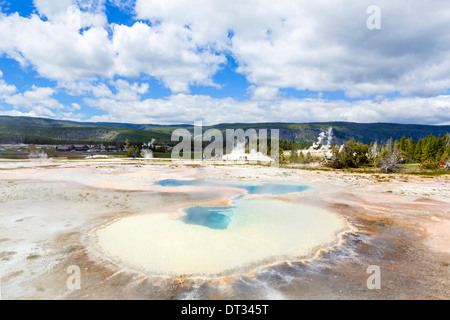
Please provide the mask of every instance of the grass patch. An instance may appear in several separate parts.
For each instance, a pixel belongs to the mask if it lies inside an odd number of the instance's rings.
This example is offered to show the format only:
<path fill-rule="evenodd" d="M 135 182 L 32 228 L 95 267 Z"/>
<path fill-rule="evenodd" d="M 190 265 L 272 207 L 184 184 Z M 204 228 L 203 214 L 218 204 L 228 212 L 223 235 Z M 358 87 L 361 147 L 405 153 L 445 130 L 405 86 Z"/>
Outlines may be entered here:
<path fill-rule="evenodd" d="M 36 259 L 40 257 L 40 255 L 35 254 L 31 254 L 25 259 L 29 260 L 33 260 Z"/>
<path fill-rule="evenodd" d="M 426 170 L 415 172 L 405 172 L 406 174 L 424 176 L 430 177 L 437 176 L 446 175 L 450 175 L 450 171 L 446 170 L 438 169 L 434 170 Z"/>
<path fill-rule="evenodd" d="M 385 178 L 382 180 L 378 176 L 379 174 L 388 175 L 411 175 L 429 177 L 439 176 L 446 175 L 450 175 L 450 171 L 443 168 L 430 169 L 426 169 L 420 168 L 418 164 L 412 164 L 400 165 L 400 170 L 397 172 L 386 173 L 378 168 L 371 167 L 349 168 L 337 169 L 331 168 L 325 165 L 321 165 L 316 167 L 302 166 L 298 166 L 291 164 L 283 163 L 285 164 L 280 164 L 280 168 L 293 169 L 305 170 L 310 171 L 327 171 L 347 173 L 351 173 L 372 174 L 376 175 L 378 182 L 389 182 L 389 180 Z"/>
<path fill-rule="evenodd" d="M 12 255 L 16 254 L 16 252 L 8 251 L 2 251 L 4 252 L 0 252 L 0 259 L 3 261 L 9 261 L 9 259 Z"/>

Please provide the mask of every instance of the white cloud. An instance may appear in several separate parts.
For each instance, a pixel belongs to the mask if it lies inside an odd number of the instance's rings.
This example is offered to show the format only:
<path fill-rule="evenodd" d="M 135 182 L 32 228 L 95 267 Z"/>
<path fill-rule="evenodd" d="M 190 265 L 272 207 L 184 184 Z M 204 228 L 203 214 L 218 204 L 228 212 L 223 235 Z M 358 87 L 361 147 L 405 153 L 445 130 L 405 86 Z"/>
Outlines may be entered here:
<path fill-rule="evenodd" d="M 70 82 L 80 79 L 94 79 L 99 76 L 106 77 L 112 76 L 113 56 L 107 37 L 107 31 L 100 27 L 93 27 L 80 33 L 76 30 L 66 25 L 42 20 L 36 15 L 26 18 L 21 17 L 16 14 L 8 16 L 0 15 L 0 29 L 9 31 L 0 33 L 0 51 L 15 59 L 24 66 L 31 64 L 41 76 L 54 80 Z"/>
<path fill-rule="evenodd" d="M 17 88 L 13 85 L 8 84 L 2 79 L 0 79 L 0 100 L 4 99 L 17 91 Z M 3 76 L 3 73 L 0 69 L 0 78 L 4 77 Z"/>
<path fill-rule="evenodd" d="M 113 25 L 113 49 L 117 53 L 116 64 L 116 73 L 128 77 L 137 77 L 142 73 L 150 75 L 163 80 L 164 84 L 174 92 L 189 92 L 189 85 L 214 85 L 211 79 L 221 64 L 227 61 L 223 55 L 216 55 L 213 51 L 206 49 L 200 52 L 195 43 L 191 41 L 192 31 L 182 26 L 171 24 L 158 25 L 153 27 L 137 21 L 133 26 Z"/>
<path fill-rule="evenodd" d="M 40 117 L 47 117 L 71 120 L 79 119 L 86 116 L 82 113 L 74 113 L 81 111 L 81 107 L 78 103 L 73 103 L 69 106 L 65 106 L 55 99 L 52 96 L 56 93 L 54 89 L 47 87 L 38 87 L 33 85 L 31 89 L 23 92 L 18 92 L 18 89 L 13 85 L 8 84 L 2 79 L 0 79 L 0 109 L 2 115 Z M 4 75 L 0 69 L 0 78 Z M 4 108 L 8 105 L 8 109 Z"/>
<path fill-rule="evenodd" d="M 217 99 L 202 95 L 175 94 L 166 99 L 150 99 L 129 101 L 125 104 L 123 101 L 109 98 L 95 99 L 86 99 L 85 103 L 91 106 L 109 112 L 106 116 L 95 116 L 89 120 L 96 121 L 113 121 L 137 123 L 156 123 L 160 124 L 191 123 L 198 120 L 208 124 L 243 122 L 255 123 L 260 122 L 310 122 L 333 121 L 373 122 L 413 123 L 442 124 L 450 121 L 450 96 L 444 95 L 431 98 L 405 98 L 385 99 L 378 101 L 367 100 L 353 101 L 314 99 L 279 99 L 275 101 L 256 101 L 252 100 L 240 101 L 231 98 Z"/>
<path fill-rule="evenodd" d="M 56 1 L 50 0 L 34 0 L 33 2 L 39 13 L 41 17 L 46 17 L 50 20 L 58 20 L 63 18 L 68 8 L 68 7 L 72 5 L 72 0 L 60 0 Z"/>
<path fill-rule="evenodd" d="M 71 107 L 66 108 L 70 111 L 76 111 L 81 109 L 81 106 L 77 103 L 73 103 L 72 102 Z"/>
<path fill-rule="evenodd" d="M 114 6 L 124 11 L 130 11 L 134 10 L 134 0 L 109 0 L 109 3 Z"/>
<path fill-rule="evenodd" d="M 189 92 L 189 85 L 215 85 L 211 79 L 222 63 L 226 62 L 225 57 L 206 47 L 199 48 L 191 39 L 193 32 L 182 26 L 174 25 L 152 26 L 137 21 L 132 27 L 113 24 L 109 26 L 112 31 L 111 38 L 105 27 L 106 17 L 104 13 L 97 10 L 84 12 L 79 6 L 78 2 L 68 1 L 58 2 L 40 0 L 35 3 L 41 15 L 47 17 L 48 22 L 35 15 L 27 19 L 16 14 L 10 15 L 0 14 L 0 29 L 9 31 L 0 34 L 0 51 L 19 62 L 24 67 L 31 65 L 42 76 L 57 81 L 61 86 L 74 87 L 74 83 L 104 79 L 111 79 L 115 76 L 121 76 L 138 78 L 142 74 L 150 75 L 160 80 L 174 92 Z"/>
<path fill-rule="evenodd" d="M 252 84 L 260 87 L 293 88 L 300 90 L 323 91 L 345 90 L 352 97 L 362 97 L 374 94 L 384 94 L 396 91 L 412 95 L 432 95 L 446 91 L 450 86 L 449 72 L 450 68 L 450 38 L 448 33 L 441 31 L 450 29 L 450 6 L 444 1 L 394 1 L 381 0 L 377 3 L 381 8 L 382 30 L 368 30 L 366 26 L 367 8 L 372 2 L 367 0 L 350 2 L 343 0 L 296 1 L 286 0 L 275 1 L 263 0 L 198 1 L 196 7 L 188 0 L 163 1 L 151 0 L 137 0 L 136 11 L 138 17 L 160 22 L 161 27 L 172 24 L 188 25 L 192 31 L 192 41 L 201 45 L 211 43 L 217 48 L 227 48 L 239 63 L 238 71 L 244 74 Z M 231 41 L 226 38 L 231 29 L 234 34 Z"/>
<path fill-rule="evenodd" d="M 445 92 L 450 86 L 450 34 L 441 30 L 450 30 L 450 7 L 445 1 L 437 0 L 412 2 L 404 0 L 395 2 L 384 0 L 377 1 L 381 9 L 382 30 L 368 30 L 366 26 L 368 0 L 353 2 L 342 0 L 306 2 L 287 0 L 274 1 L 264 0 L 197 1 L 179 0 L 166 1 L 150 0 L 137 0 L 135 9 L 137 18 L 149 20 L 153 25 L 137 22 L 131 26 L 113 24 L 108 26 L 103 0 L 66 1 L 36 0 L 35 4 L 41 17 L 33 15 L 29 18 L 12 15 L 0 14 L 0 30 L 9 30 L 0 34 L 0 50 L 23 65 L 32 65 L 41 76 L 58 81 L 62 86 L 73 82 L 109 79 L 119 76 L 138 78 L 143 74 L 155 77 L 174 92 L 189 92 L 189 87 L 198 85 L 215 86 L 212 77 L 226 61 L 225 55 L 230 54 L 238 61 L 238 71 L 245 75 L 251 84 L 259 88 L 293 88 L 298 90 L 325 91 L 344 90 L 350 98 L 397 92 L 408 95 L 435 95 Z"/>
<path fill-rule="evenodd" d="M 125 80 L 119 79 L 112 83 L 114 85 L 117 92 L 114 96 L 115 99 L 123 101 L 130 101 L 139 100 L 140 96 L 147 93 L 149 86 L 147 83 L 141 84 L 135 83 L 131 84 Z"/>
<path fill-rule="evenodd" d="M 263 87 L 249 86 L 248 91 L 252 94 L 252 98 L 255 100 L 273 100 L 278 98 L 279 96 L 279 90 L 278 88 L 268 87 Z"/>
<path fill-rule="evenodd" d="M 23 93 L 18 93 L 9 95 L 4 97 L 4 101 L 8 104 L 12 106 L 16 110 L 20 112 L 26 111 L 31 113 L 34 115 L 54 117 L 56 116 L 53 110 L 61 110 L 65 107 L 55 99 L 51 97 L 54 93 L 53 89 L 46 87 L 39 87 L 33 86 L 31 90 L 26 91 Z"/>
<path fill-rule="evenodd" d="M 114 0 L 34 0 L 38 13 L 26 18 L 16 14 L 0 14 L 0 36 L 0 53 L 18 61 L 24 68 L 31 67 L 42 77 L 57 81 L 56 88 L 38 88 L 18 93 L 17 88 L 0 79 L 0 99 L 26 112 L 61 115 L 63 111 L 81 111 L 74 105 L 64 106 L 54 98 L 56 91 L 63 90 L 72 95 L 82 97 L 87 105 L 103 110 L 108 114 L 101 119 L 137 122 L 191 122 L 196 119 L 211 123 L 243 121 L 328 121 L 332 120 L 437 123 L 448 122 L 449 100 L 445 93 L 450 89 L 450 32 L 450 4 L 441 0 L 396 1 L 378 0 L 381 10 L 382 30 L 368 30 L 366 26 L 368 0 L 354 1 L 339 0 L 331 1 L 258 0 L 198 1 L 180 0 L 136 0 L 135 17 L 142 20 L 130 25 L 108 24 L 105 12 L 105 1 L 124 9 L 130 10 L 132 2 L 120 3 Z M 229 98 L 219 99 L 202 95 L 189 95 L 191 86 L 221 86 L 213 82 L 213 77 L 226 61 L 227 56 L 233 57 L 237 64 L 237 72 L 242 73 L 251 84 L 247 90 L 252 100 L 244 101 Z M 171 90 L 173 94 L 165 99 L 141 99 L 144 94 L 152 93 L 152 88 L 140 80 L 153 77 Z M 283 99 L 279 90 L 288 88 L 309 91 L 320 99 Z M 323 100 L 322 92 L 343 90 L 348 97 L 368 99 L 353 102 Z M 385 99 L 385 95 L 398 92 L 407 98 Z"/>
<path fill-rule="evenodd" d="M 40 16 L 45 17 L 50 21 L 57 24 L 64 24 L 74 29 L 78 29 L 95 26 L 99 27 L 103 26 L 108 22 L 104 10 L 104 1 L 100 0 L 77 0 L 79 1 L 71 0 L 34 0 L 34 4 Z"/>

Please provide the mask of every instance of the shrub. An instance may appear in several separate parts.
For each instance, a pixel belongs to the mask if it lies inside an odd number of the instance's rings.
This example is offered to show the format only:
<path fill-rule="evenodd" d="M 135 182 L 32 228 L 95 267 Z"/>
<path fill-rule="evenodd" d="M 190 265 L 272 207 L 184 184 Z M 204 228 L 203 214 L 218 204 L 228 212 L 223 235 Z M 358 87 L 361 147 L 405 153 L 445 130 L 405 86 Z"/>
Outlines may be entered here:
<path fill-rule="evenodd" d="M 436 169 L 438 166 L 438 162 L 434 161 L 430 159 L 427 159 L 423 162 L 422 162 L 420 166 L 425 169 Z"/>
<path fill-rule="evenodd" d="M 126 155 L 128 156 L 126 157 L 132 157 L 133 155 L 133 153 L 136 157 L 140 156 L 140 151 L 138 147 L 134 146 L 130 146 L 127 151 Z"/>
<path fill-rule="evenodd" d="M 339 169 L 342 168 L 357 168 L 364 165 L 367 165 L 369 162 L 368 154 L 369 150 L 369 146 L 355 141 L 354 139 L 350 139 L 342 148 L 334 147 L 332 150 L 333 156 L 329 166 Z"/>

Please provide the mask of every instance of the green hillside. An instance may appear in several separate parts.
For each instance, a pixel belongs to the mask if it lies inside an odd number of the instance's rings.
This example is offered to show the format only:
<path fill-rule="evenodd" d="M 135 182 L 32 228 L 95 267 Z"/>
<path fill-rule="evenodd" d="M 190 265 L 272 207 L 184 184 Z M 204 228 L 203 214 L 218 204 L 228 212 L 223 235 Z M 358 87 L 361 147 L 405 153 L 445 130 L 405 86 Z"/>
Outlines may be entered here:
<path fill-rule="evenodd" d="M 178 128 L 185 128 L 193 132 L 193 126 L 184 124 L 180 125 L 161 125 L 117 123 L 91 123 L 57 120 L 41 118 L 0 116 L 0 143 L 50 143 L 54 144 L 67 143 L 122 142 L 126 140 L 137 142 L 147 142 L 153 139 L 163 142 L 170 142 L 171 133 Z M 364 143 L 375 141 L 382 143 L 390 138 L 399 139 L 403 136 L 411 137 L 415 140 L 426 137 L 432 134 L 436 136 L 450 132 L 450 126 L 438 126 L 405 124 L 373 123 L 328 122 L 324 123 L 305 123 L 301 124 L 291 123 L 263 123 L 253 124 L 243 123 L 221 124 L 203 127 L 204 131 L 210 128 L 216 128 L 225 133 L 225 129 L 234 129 L 241 128 L 245 130 L 250 128 L 261 129 L 280 129 L 280 140 L 285 140 L 291 142 L 297 142 L 312 143 L 316 141 L 319 133 L 332 127 L 334 135 L 333 143 L 343 143 L 351 138 Z"/>

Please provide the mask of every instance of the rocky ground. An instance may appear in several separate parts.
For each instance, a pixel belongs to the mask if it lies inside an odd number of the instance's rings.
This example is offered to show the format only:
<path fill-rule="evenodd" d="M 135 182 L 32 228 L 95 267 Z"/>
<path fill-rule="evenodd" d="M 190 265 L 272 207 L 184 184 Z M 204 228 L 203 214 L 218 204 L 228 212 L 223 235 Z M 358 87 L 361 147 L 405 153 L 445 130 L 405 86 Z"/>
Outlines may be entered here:
<path fill-rule="evenodd" d="M 133 161 L 113 160 L 55 161 L 50 159 L 42 161 L 0 161 L 0 264 L 1 294 L 3 299 L 294 299 L 450 299 L 450 176 L 429 177 L 395 174 L 362 174 L 331 171 L 287 169 L 256 165 L 212 163 L 196 163 L 142 160 Z M 347 220 L 349 229 L 335 246 L 319 250 L 311 259 L 295 261 L 280 261 L 230 276 L 210 278 L 168 277 L 144 274 L 109 259 L 92 243 L 94 231 L 106 223 L 135 214 L 158 212 L 176 213 L 179 208 L 195 203 L 206 205 L 228 204 L 230 194 L 218 195 L 207 189 L 196 192 L 184 187 L 162 191 L 154 186 L 154 182 L 163 179 L 184 179 L 188 178 L 240 181 L 282 182 L 295 182 L 313 185 L 312 191 L 301 195 L 274 196 L 286 201 L 317 205 L 334 212 Z M 374 265 L 381 269 L 381 289 L 367 289 L 367 268 Z M 81 274 L 80 290 L 69 290 L 67 286 L 69 266 L 79 266 Z"/>

